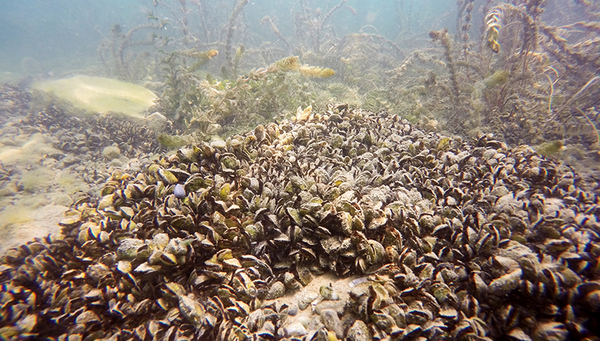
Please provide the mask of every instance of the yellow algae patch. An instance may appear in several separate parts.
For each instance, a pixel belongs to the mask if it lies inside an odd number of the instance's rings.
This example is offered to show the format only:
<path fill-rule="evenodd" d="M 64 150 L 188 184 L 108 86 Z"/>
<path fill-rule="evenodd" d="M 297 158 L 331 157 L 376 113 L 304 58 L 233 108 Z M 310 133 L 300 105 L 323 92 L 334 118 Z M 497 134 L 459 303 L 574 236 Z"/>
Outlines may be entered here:
<path fill-rule="evenodd" d="M 35 84 L 33 88 L 54 94 L 59 98 L 71 102 L 75 107 L 86 110 L 99 113 L 106 114 L 110 112 L 118 112 L 137 117 L 142 117 L 142 111 L 152 106 L 157 98 L 153 92 L 141 86 L 135 84 L 124 82 L 114 79 L 99 77 L 83 76 L 79 75 L 71 78 L 39 82 Z"/>

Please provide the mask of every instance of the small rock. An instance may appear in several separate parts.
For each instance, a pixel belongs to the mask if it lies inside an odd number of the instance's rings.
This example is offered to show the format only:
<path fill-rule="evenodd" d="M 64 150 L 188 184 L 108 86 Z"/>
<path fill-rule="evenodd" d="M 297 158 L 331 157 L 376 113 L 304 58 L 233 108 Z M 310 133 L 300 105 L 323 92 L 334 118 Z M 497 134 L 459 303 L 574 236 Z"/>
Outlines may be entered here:
<path fill-rule="evenodd" d="M 76 323 L 79 325 L 86 325 L 94 323 L 100 323 L 101 321 L 97 314 L 95 313 L 91 310 L 87 310 L 82 313 L 76 318 Z"/>
<path fill-rule="evenodd" d="M 129 161 L 129 168 L 131 172 L 138 172 L 141 170 L 141 166 L 140 161 L 137 159 L 132 159 L 130 160 Z"/>
<path fill-rule="evenodd" d="M 312 315 L 312 317 L 306 325 L 307 329 L 310 330 L 318 330 L 324 326 L 319 315 Z"/>
<path fill-rule="evenodd" d="M 162 131 L 166 128 L 168 124 L 168 120 L 166 116 L 165 116 L 159 112 L 155 112 L 145 118 L 147 124 L 152 130 L 157 131 Z"/>
<path fill-rule="evenodd" d="M 372 340 L 369 330 L 366 324 L 361 320 L 356 320 L 353 324 L 348 331 L 347 336 L 347 341 L 368 341 Z"/>
<path fill-rule="evenodd" d="M 187 195 L 184 187 L 180 184 L 176 184 L 175 189 L 174 187 L 173 193 L 177 198 L 182 199 L 186 197 Z"/>
<path fill-rule="evenodd" d="M 313 292 L 308 292 L 303 295 L 302 295 L 298 301 L 298 305 L 300 309 L 301 310 L 305 310 L 312 302 L 318 298 L 318 294 Z"/>
<path fill-rule="evenodd" d="M 328 330 L 334 332 L 339 339 L 343 339 L 343 326 L 337 314 L 334 310 L 330 309 L 325 309 L 321 311 L 320 315 L 324 325 L 325 325 Z"/>
<path fill-rule="evenodd" d="M 112 273 L 111 272 L 110 270 L 106 265 L 99 263 L 98 264 L 94 264 L 89 266 L 86 272 L 87 277 L 91 279 L 96 282 L 100 281 L 102 279 Z"/>
<path fill-rule="evenodd" d="M 257 333 L 259 337 L 265 338 L 272 339 L 275 334 L 275 327 L 271 321 L 266 321 L 263 325 L 263 327 Z"/>
<path fill-rule="evenodd" d="M 267 298 L 268 300 L 275 299 L 282 297 L 285 293 L 285 287 L 283 283 L 278 281 L 274 283 L 273 283 L 268 293 Z"/>
<path fill-rule="evenodd" d="M 311 321 L 310 317 L 309 317 L 305 315 L 299 315 L 296 319 L 295 317 L 295 321 L 301 323 L 303 326 L 308 327 Z M 316 316 L 317 318 L 319 317 L 317 316 Z"/>
<path fill-rule="evenodd" d="M 212 141 L 211 140 L 210 146 L 216 148 L 226 148 L 227 146 L 225 141 L 221 139 L 216 140 Z"/>
<path fill-rule="evenodd" d="M 320 287 L 319 292 L 321 296 L 322 296 L 324 300 L 339 300 L 340 298 L 338 294 L 334 292 L 333 287 L 330 285 L 324 285 Z"/>
<path fill-rule="evenodd" d="M 303 336 L 307 333 L 306 329 L 302 324 L 298 322 L 294 322 L 284 327 L 286 337 L 299 337 Z"/>
<path fill-rule="evenodd" d="M 116 167 L 120 167 L 124 164 L 123 163 L 120 159 L 114 159 L 109 162 L 109 166 Z"/>
<path fill-rule="evenodd" d="M 130 261 L 120 260 L 119 262 L 118 260 L 117 268 L 120 272 L 125 273 L 130 273 L 132 270 L 132 265 Z"/>
<path fill-rule="evenodd" d="M 345 300 L 339 300 L 335 301 L 323 301 L 316 305 L 315 309 L 316 313 L 320 314 L 320 312 L 326 309 L 330 309 L 335 311 L 338 315 L 343 316 L 345 312 L 346 308 L 347 305 Z"/>
<path fill-rule="evenodd" d="M 64 166 L 69 166 L 73 164 L 77 163 L 80 161 L 72 154 L 68 154 L 63 158 L 61 159 L 61 163 L 62 162 Z"/>
<path fill-rule="evenodd" d="M 498 197 L 502 197 L 510 193 L 512 193 L 504 186 L 496 186 L 491 192 L 491 194 L 496 196 Z"/>
<path fill-rule="evenodd" d="M 297 315 L 298 311 L 298 306 L 296 304 L 292 303 L 291 302 L 287 310 L 287 314 L 291 316 L 293 316 Z"/>
<path fill-rule="evenodd" d="M 140 247 L 145 244 L 143 240 L 131 238 L 127 238 L 122 241 L 117 250 L 117 255 L 120 260 L 123 259 L 127 260 L 129 259 L 133 259 L 137 256 L 137 252 Z"/>
<path fill-rule="evenodd" d="M 154 245 L 157 248 L 161 250 L 165 248 L 169 243 L 170 239 L 168 234 L 164 233 L 159 233 L 155 235 L 154 235 L 153 239 Z"/>
<path fill-rule="evenodd" d="M 115 146 L 108 146 L 103 149 L 102 154 L 107 160 L 112 160 L 117 158 L 120 156 L 121 152 L 119 148 Z"/>
<path fill-rule="evenodd" d="M 482 157 L 487 160 L 488 159 L 492 158 L 496 154 L 496 150 L 494 149 L 488 149 L 483 153 Z"/>

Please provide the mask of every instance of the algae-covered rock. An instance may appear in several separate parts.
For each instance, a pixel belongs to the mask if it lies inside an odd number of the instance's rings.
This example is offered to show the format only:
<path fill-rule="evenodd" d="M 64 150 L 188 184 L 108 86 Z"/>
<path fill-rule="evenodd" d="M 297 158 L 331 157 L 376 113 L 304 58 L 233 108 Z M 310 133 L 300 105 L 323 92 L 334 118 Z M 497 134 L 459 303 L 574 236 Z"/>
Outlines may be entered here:
<path fill-rule="evenodd" d="M 61 99 L 71 102 L 75 107 L 89 111 L 103 113 L 117 112 L 136 117 L 142 117 L 142 111 L 152 106 L 157 98 L 153 92 L 141 86 L 113 79 L 98 77 L 82 76 L 81 75 L 70 78 L 56 80 L 42 81 L 34 84 L 32 88 L 54 94 Z"/>
<path fill-rule="evenodd" d="M 157 136 L 158 141 L 161 145 L 165 147 L 173 149 L 181 147 L 191 143 L 191 142 L 188 135 L 187 139 L 186 136 L 178 135 L 171 135 L 164 133 L 162 133 Z"/>
<path fill-rule="evenodd" d="M 119 157 L 121 153 L 119 148 L 116 146 L 108 146 L 103 149 L 102 154 L 107 160 L 111 160 L 115 159 Z"/>
<path fill-rule="evenodd" d="M 560 151 L 564 149 L 563 142 L 559 140 L 554 140 L 556 141 L 551 141 L 545 142 L 539 145 L 534 147 L 535 151 L 544 156 L 549 156 L 558 154 Z"/>

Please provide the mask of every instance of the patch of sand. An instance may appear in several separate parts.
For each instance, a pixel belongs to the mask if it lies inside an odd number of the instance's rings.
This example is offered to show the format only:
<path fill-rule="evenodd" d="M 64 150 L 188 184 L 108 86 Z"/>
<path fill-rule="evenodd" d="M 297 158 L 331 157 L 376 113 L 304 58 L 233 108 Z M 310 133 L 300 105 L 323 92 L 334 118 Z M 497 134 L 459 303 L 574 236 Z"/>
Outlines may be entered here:
<path fill-rule="evenodd" d="M 64 219 L 64 213 L 69 207 L 58 205 L 47 205 L 30 211 L 26 221 L 22 222 L 18 222 L 5 226 L 0 229 L 0 255 L 10 248 L 17 247 L 22 244 L 25 244 L 29 241 L 47 236 L 49 234 L 55 234 L 60 233 L 60 226 L 57 224 Z"/>

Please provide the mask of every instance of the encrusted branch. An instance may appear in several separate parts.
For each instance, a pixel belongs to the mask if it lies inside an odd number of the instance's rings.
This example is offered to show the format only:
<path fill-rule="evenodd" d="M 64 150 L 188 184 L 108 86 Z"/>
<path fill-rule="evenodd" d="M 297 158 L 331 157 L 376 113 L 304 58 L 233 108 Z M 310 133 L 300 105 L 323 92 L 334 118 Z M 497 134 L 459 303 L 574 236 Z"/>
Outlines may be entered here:
<path fill-rule="evenodd" d="M 327 20 L 333 15 L 333 13 L 341 8 L 346 8 L 352 12 L 355 16 L 357 14 L 356 10 L 351 7 L 346 5 L 347 0 L 341 0 L 340 3 L 329 10 L 324 17 L 320 22 L 317 28 L 317 30 L 315 34 L 315 44 L 314 48 L 316 52 L 320 50 L 320 39 L 321 33 Z"/>
<path fill-rule="evenodd" d="M 228 29 L 226 38 L 225 53 L 225 57 L 227 69 L 231 69 L 232 67 L 231 44 L 233 33 L 235 29 L 234 26 L 235 21 L 242 10 L 249 1 L 250 0 L 238 0 L 238 1 L 231 14 L 228 25 Z"/>
<path fill-rule="evenodd" d="M 288 49 L 288 53 L 292 51 L 292 47 L 285 37 L 280 32 L 275 24 L 273 19 L 268 16 L 265 16 L 261 21 L 261 25 L 266 23 L 270 24 L 270 26 L 273 31 L 278 37 L 280 40 L 284 42 Z"/>
<path fill-rule="evenodd" d="M 164 23 L 159 23 L 139 25 L 132 28 L 125 34 L 121 34 L 122 27 L 117 24 L 112 27 L 111 34 L 111 38 L 103 41 L 98 47 L 97 51 L 100 59 L 109 72 L 124 80 L 131 81 L 132 76 L 130 73 L 129 66 L 125 56 L 125 49 L 135 46 L 146 46 L 153 45 L 157 36 L 153 31 L 149 39 L 145 40 L 133 41 L 133 34 L 141 30 L 147 29 L 160 30 L 167 24 L 163 22 Z M 111 54 L 113 66 L 111 67 L 110 63 L 105 56 L 106 50 Z"/>
<path fill-rule="evenodd" d="M 447 61 L 446 65 L 450 73 L 450 77 L 452 85 L 452 92 L 453 102 L 456 106 L 458 103 L 458 98 L 460 94 L 460 90 L 458 83 L 457 71 L 453 56 L 452 55 L 451 40 L 446 28 L 439 31 L 430 31 L 429 36 L 435 41 L 440 41 L 440 42 L 444 48 L 444 55 Z"/>

